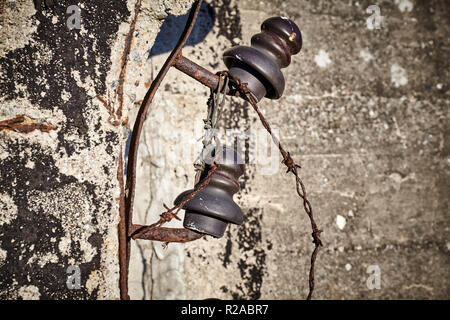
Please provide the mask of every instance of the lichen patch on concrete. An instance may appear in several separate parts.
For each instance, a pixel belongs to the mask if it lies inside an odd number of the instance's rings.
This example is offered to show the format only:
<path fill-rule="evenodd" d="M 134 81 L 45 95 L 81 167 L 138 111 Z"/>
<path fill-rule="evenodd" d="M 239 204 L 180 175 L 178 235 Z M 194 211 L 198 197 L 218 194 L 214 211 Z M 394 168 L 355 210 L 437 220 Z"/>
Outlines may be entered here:
<path fill-rule="evenodd" d="M 31 35 L 36 31 L 39 21 L 31 18 L 36 12 L 32 1 L 20 0 L 16 1 L 6 1 L 2 6 L 3 11 L 0 20 L 0 57 L 3 57 L 6 53 L 12 49 L 15 49 L 23 47 L 30 42 L 32 38 Z M 16 17 L 20 11 L 21 19 Z"/>
<path fill-rule="evenodd" d="M 31 285 L 29 286 L 24 286 L 19 289 L 18 294 L 23 300 L 39 300 L 41 295 L 40 296 L 39 288 L 35 286 Z"/>
<path fill-rule="evenodd" d="M 0 226 L 11 223 L 17 216 L 18 212 L 17 207 L 14 202 L 12 198 L 8 195 L 3 193 L 0 197 Z"/>
<path fill-rule="evenodd" d="M 7 257 L 7 251 L 6 251 L 2 249 L 0 249 L 0 265 L 2 265 L 6 259 Z"/>
<path fill-rule="evenodd" d="M 413 10 L 414 6 L 413 2 L 410 0 L 394 0 L 395 4 L 397 5 L 399 10 L 402 12 L 410 12 Z"/>
<path fill-rule="evenodd" d="M 119 188 L 116 175 L 119 146 L 124 140 L 121 129 L 111 126 L 96 96 L 106 94 L 105 79 L 112 63 L 110 44 L 118 39 L 118 26 L 128 18 L 129 12 L 125 3 L 106 3 L 102 1 L 81 1 L 83 33 L 75 29 L 69 30 L 66 25 L 68 1 L 59 1 L 50 9 L 40 8 L 36 12 L 31 1 L 19 1 L 15 10 L 11 9 L 7 21 L 18 21 L 9 25 L 17 36 L 17 44 L 2 43 L 0 58 L 0 120 L 10 119 L 20 114 L 57 128 L 47 133 L 34 131 L 27 134 L 9 131 L 0 133 L 1 160 L 0 173 L 2 180 L 0 191 L 3 216 L 6 208 L 10 217 L 3 219 L 0 230 L 2 250 L 7 252 L 7 259 L 0 267 L 0 283 L 0 298 L 13 298 L 30 286 L 38 288 L 39 297 L 45 299 L 64 299 L 111 298 L 118 297 L 117 233 Z M 67 268 L 72 265 L 79 266 L 81 274 L 81 289 L 72 291 L 66 286 Z M 92 285 L 89 291 L 85 287 L 89 272 L 98 271 L 102 280 Z M 18 25 L 22 20 L 28 24 L 20 29 Z M 34 289 L 34 297 L 38 296 Z"/>
<path fill-rule="evenodd" d="M 84 195 L 87 191 L 85 187 L 74 184 L 70 184 L 65 186 L 57 191 L 53 192 L 30 192 L 28 196 L 28 209 L 36 214 L 50 214 L 59 220 L 65 233 L 64 238 L 69 239 L 74 243 L 78 243 L 79 248 L 83 252 L 82 257 L 79 263 L 85 263 L 90 262 L 97 253 L 88 240 L 93 233 L 97 231 L 92 222 L 93 216 L 89 214 L 92 203 L 84 199 Z M 105 227 L 108 227 L 109 223 L 105 223 Z M 99 218 L 99 223 L 104 223 Z"/>
<path fill-rule="evenodd" d="M 324 50 L 322 48 L 314 58 L 314 60 L 317 65 L 318 66 L 323 68 L 327 66 L 332 62 L 330 58 L 328 53 Z"/>
<path fill-rule="evenodd" d="M 393 64 L 390 69 L 391 73 L 391 81 L 394 85 L 396 87 L 404 86 L 408 83 L 408 79 L 406 70 L 399 65 L 397 64 Z"/>

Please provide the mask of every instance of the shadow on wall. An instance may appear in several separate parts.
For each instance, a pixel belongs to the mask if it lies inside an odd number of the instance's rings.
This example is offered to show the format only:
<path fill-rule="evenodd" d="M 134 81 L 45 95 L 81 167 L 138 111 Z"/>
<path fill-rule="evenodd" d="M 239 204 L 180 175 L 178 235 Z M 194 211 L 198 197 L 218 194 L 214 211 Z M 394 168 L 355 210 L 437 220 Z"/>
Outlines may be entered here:
<path fill-rule="evenodd" d="M 173 50 L 183 31 L 189 15 L 189 12 L 181 16 L 168 15 L 164 21 L 152 47 L 149 53 L 148 59 L 154 56 L 169 52 Z M 203 41 L 209 32 L 213 29 L 215 21 L 215 13 L 213 8 L 210 4 L 203 2 L 199 12 L 198 17 L 191 34 L 185 46 L 192 46 Z M 131 129 L 126 143 L 125 152 L 125 158 L 128 159 L 132 133 Z M 127 168 L 125 164 L 125 175 Z"/>
<path fill-rule="evenodd" d="M 172 51 L 183 31 L 188 18 L 189 13 L 184 14 L 186 15 L 178 16 L 169 15 L 165 20 L 156 38 L 153 46 L 150 51 L 148 58 L 168 52 Z M 214 27 L 215 17 L 214 10 L 210 4 L 203 2 L 196 22 L 191 34 L 185 46 L 192 46 L 203 41 L 207 35 L 212 29 Z"/>

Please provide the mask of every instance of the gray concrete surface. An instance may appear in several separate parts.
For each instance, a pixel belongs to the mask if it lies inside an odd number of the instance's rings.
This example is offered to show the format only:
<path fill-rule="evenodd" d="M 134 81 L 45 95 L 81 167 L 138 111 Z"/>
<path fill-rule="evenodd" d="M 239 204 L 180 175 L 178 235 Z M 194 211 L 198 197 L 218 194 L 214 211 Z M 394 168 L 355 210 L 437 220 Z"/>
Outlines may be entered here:
<path fill-rule="evenodd" d="M 286 70 L 287 87 L 284 96 L 278 101 L 262 101 L 261 107 L 270 123 L 279 130 L 283 142 L 302 166 L 301 173 L 310 196 L 326 245 L 319 255 L 316 274 L 317 287 L 315 297 L 320 299 L 431 298 L 448 299 L 450 294 L 448 178 L 450 160 L 448 152 L 449 110 L 449 5 L 445 2 L 378 1 L 382 17 L 380 29 L 367 29 L 365 8 L 376 2 L 336 1 L 242 1 L 236 2 L 216 1 L 214 6 L 216 15 L 215 27 L 202 43 L 184 50 L 187 56 L 214 70 L 224 69 L 219 55 L 232 44 L 247 44 L 265 18 L 275 15 L 287 16 L 297 22 L 303 34 L 303 49 Z M 244 188 L 236 198 L 244 209 L 246 222 L 242 227 L 231 226 L 223 240 L 205 239 L 185 245 L 184 277 L 186 298 L 302 299 L 306 296 L 310 254 L 313 248 L 308 220 L 294 192 L 294 180 L 281 172 L 268 176 L 261 175 L 261 166 L 249 165 L 243 181 Z M 190 101 L 205 91 L 180 73 L 172 72 L 157 107 L 169 112 L 164 104 L 187 105 L 176 110 L 188 119 L 180 126 L 191 127 L 191 114 L 199 116 L 198 106 Z M 250 107 L 237 99 L 228 106 L 223 123 L 224 128 L 257 129 L 261 127 Z M 367 282 L 377 266 L 380 272 L 380 289 L 368 289 Z M 174 162 L 166 167 L 175 186 L 184 180 L 171 171 L 177 166 Z M 174 195 L 192 184 L 193 172 L 190 168 L 185 171 L 190 181 Z M 164 59 L 155 59 L 156 71 Z M 159 201 L 171 201 L 166 194 Z"/>
<path fill-rule="evenodd" d="M 265 18 L 279 14 L 295 20 L 303 34 L 303 48 L 284 72 L 288 84 L 281 100 L 260 102 L 262 111 L 294 158 L 302 165 L 301 174 L 310 197 L 325 244 L 316 261 L 316 299 L 448 299 L 450 295 L 449 182 L 450 163 L 449 126 L 449 63 L 450 5 L 445 1 L 242 1 L 218 0 L 203 10 L 193 40 L 183 51 L 184 55 L 213 71 L 224 70 L 220 54 L 232 45 L 248 43 Z M 1 172 L 0 294 L 2 298 L 112 298 L 117 297 L 117 266 L 115 229 L 118 213 L 115 159 L 130 130 L 108 123 L 109 114 L 95 96 L 114 92 L 120 70 L 120 56 L 134 11 L 134 1 L 128 1 L 127 8 L 114 7 L 109 29 L 95 30 L 110 47 L 81 42 L 94 66 L 88 69 L 58 53 L 64 45 L 52 50 L 44 32 L 53 18 L 49 12 L 36 23 L 25 21 L 19 36 L 9 37 L 19 18 L 2 25 L 1 57 L 1 121 L 22 112 L 58 127 L 55 133 L 2 133 Z M 310 256 L 312 249 L 310 224 L 294 191 L 294 181 L 280 169 L 272 175 L 264 174 L 263 164 L 249 164 L 241 181 L 243 188 L 235 198 L 244 211 L 245 225 L 230 227 L 222 239 L 208 238 L 182 245 L 140 241 L 133 242 L 129 292 L 134 299 L 305 299 Z M 208 90 L 176 70 L 171 70 L 154 100 L 141 141 L 135 223 L 152 223 L 179 192 L 191 188 L 194 182 L 193 156 L 199 151 Z M 188 2 L 145 2 L 138 18 L 124 85 L 124 106 L 131 126 L 144 92 L 166 58 L 172 42 L 164 39 L 178 37 L 177 18 L 162 27 L 164 34 L 156 35 L 168 12 L 176 16 L 187 12 Z M 238 99 L 229 98 L 220 127 L 239 131 L 263 129 L 251 107 Z M 33 57 L 39 62 L 34 71 L 54 60 L 73 63 L 74 72 L 64 71 L 65 83 L 49 86 L 59 99 L 38 98 L 53 70 L 29 73 L 17 66 L 30 63 Z M 91 276 L 82 279 L 82 290 L 76 294 L 45 285 L 48 273 L 54 271 L 64 281 L 66 264 L 79 262 Z M 366 7 L 379 5 L 381 16 L 379 29 L 368 29 Z M 22 2 L 11 14 L 33 16 L 35 10 Z M 31 155 L 36 167 L 31 178 L 22 173 Z M 88 221 L 94 217 L 93 230 L 81 230 L 79 221 Z M 380 287 L 373 289 L 374 279 L 373 270 L 379 271 Z M 37 246 L 35 233 L 51 246 Z M 81 112 L 70 111 L 82 104 Z"/>

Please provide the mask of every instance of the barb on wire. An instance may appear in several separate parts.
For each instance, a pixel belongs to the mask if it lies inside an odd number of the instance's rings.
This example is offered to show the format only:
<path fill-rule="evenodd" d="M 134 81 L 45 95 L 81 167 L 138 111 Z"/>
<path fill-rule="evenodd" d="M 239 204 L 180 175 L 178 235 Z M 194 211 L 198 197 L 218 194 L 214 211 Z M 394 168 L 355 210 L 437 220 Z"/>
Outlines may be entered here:
<path fill-rule="evenodd" d="M 315 286 L 314 278 L 315 264 L 316 259 L 319 249 L 323 244 L 320 238 L 321 230 L 319 230 L 315 221 L 311 204 L 307 197 L 306 189 L 298 173 L 298 169 L 302 167 L 294 162 L 290 154 L 284 149 L 279 140 L 273 133 L 269 124 L 259 109 L 256 98 L 254 96 L 248 89 L 246 83 L 243 83 L 232 75 L 227 71 L 221 72 L 228 75 L 235 84 L 237 88 L 251 105 L 258 115 L 261 122 L 270 135 L 274 143 L 278 148 L 283 158 L 282 162 L 287 168 L 286 173 L 291 173 L 295 176 L 296 182 L 296 190 L 298 195 L 303 201 L 304 209 L 310 220 L 312 231 L 313 242 L 315 247 L 311 256 L 311 262 L 309 274 L 309 292 L 307 297 L 307 301 L 311 299 Z"/>
<path fill-rule="evenodd" d="M 130 236 L 137 238 L 153 229 L 159 227 L 165 223 L 170 221 L 175 218 L 175 219 L 180 220 L 178 216 L 179 211 L 183 208 L 185 204 L 194 198 L 196 194 L 208 186 L 214 173 L 216 172 L 220 165 L 214 162 L 209 170 L 206 177 L 196 186 L 194 190 L 190 193 L 177 205 L 171 208 L 168 207 L 164 204 L 166 211 L 161 214 L 160 218 L 157 222 L 152 224 L 148 226 L 143 227 L 133 232 Z"/>
<path fill-rule="evenodd" d="M 219 80 L 219 85 L 216 94 L 212 89 L 210 98 L 208 101 L 208 115 L 206 119 L 204 119 L 205 125 L 205 133 L 203 141 L 203 148 L 194 166 L 200 173 L 204 171 L 206 166 L 206 160 L 210 167 L 206 177 L 198 184 L 196 180 L 196 186 L 193 191 L 186 196 L 179 204 L 171 208 L 164 204 L 163 205 L 166 211 L 161 214 L 159 220 L 151 225 L 142 227 L 132 232 L 130 236 L 133 238 L 138 238 L 144 234 L 156 228 L 160 227 L 165 223 L 175 219 L 180 220 L 178 213 L 184 206 L 187 203 L 195 197 L 197 193 L 204 189 L 209 184 L 214 173 L 216 172 L 220 165 L 217 163 L 220 153 L 215 152 L 218 148 L 218 142 L 213 146 L 213 150 L 211 150 L 211 140 L 217 138 L 212 130 L 217 129 L 217 124 L 220 119 L 220 115 L 225 99 L 225 94 L 223 94 L 222 100 L 218 103 L 222 88 L 226 88 L 228 85 L 228 77 L 224 76 L 224 86 L 222 86 L 222 76 Z M 214 151 L 214 157 L 212 158 L 206 159 L 205 153 L 209 158 L 212 155 L 211 151 Z"/>

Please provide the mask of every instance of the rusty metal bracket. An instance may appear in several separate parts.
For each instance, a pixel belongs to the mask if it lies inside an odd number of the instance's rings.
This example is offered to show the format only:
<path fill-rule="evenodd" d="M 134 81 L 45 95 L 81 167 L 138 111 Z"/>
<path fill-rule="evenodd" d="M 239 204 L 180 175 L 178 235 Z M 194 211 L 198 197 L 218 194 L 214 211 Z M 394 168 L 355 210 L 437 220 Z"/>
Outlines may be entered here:
<path fill-rule="evenodd" d="M 130 243 L 133 232 L 133 206 L 135 194 L 136 176 L 136 167 L 139 144 L 139 139 L 141 134 L 144 121 L 150 105 L 153 99 L 155 94 L 168 71 L 175 63 L 177 59 L 181 54 L 181 49 L 185 44 L 196 22 L 202 2 L 202 0 L 194 1 L 184 30 L 175 48 L 171 53 L 151 85 L 143 100 L 135 122 L 131 139 L 127 169 L 126 182 L 126 189 L 121 191 L 119 230 L 119 243 L 122 244 L 119 248 L 120 279 L 119 283 L 121 300 L 125 300 L 129 299 L 128 290 L 128 275 L 131 247 Z M 162 237 L 157 240 L 165 241 L 164 239 L 170 240 L 166 232 L 158 235 Z M 122 181 L 123 179 L 123 171 L 122 173 Z"/>
<path fill-rule="evenodd" d="M 122 154 L 118 164 L 118 177 L 120 188 L 119 251 L 120 279 L 119 283 L 121 300 L 128 300 L 128 274 L 131 248 L 130 243 L 132 239 L 141 239 L 168 242 L 185 242 L 197 240 L 205 235 L 183 228 L 165 228 L 160 225 L 173 219 L 179 219 L 177 215 L 180 210 L 200 192 L 207 187 L 215 173 L 221 165 L 215 161 L 211 164 L 206 176 L 172 208 L 165 207 L 167 211 L 160 215 L 160 220 L 149 226 L 133 225 L 133 206 L 136 188 L 136 168 L 140 137 L 145 118 L 156 92 L 170 68 L 174 67 L 214 91 L 247 100 L 258 114 L 262 123 L 272 137 L 273 141 L 279 148 L 289 172 L 295 175 L 298 195 L 303 199 L 305 210 L 311 221 L 314 242 L 316 247 L 312 255 L 309 281 L 310 285 L 309 300 L 314 289 L 314 264 L 319 246 L 323 245 L 320 239 L 320 231 L 315 224 L 310 203 L 306 197 L 306 191 L 296 169 L 301 167 L 296 164 L 272 133 L 270 127 L 260 112 L 256 104 L 264 96 L 273 99 L 279 98 L 284 90 L 284 78 L 280 70 L 290 64 L 292 56 L 300 51 L 302 44 L 301 34 L 297 26 L 290 19 L 277 17 L 267 19 L 262 25 L 260 33 L 252 37 L 251 47 L 243 46 L 234 47 L 224 52 L 224 61 L 230 71 L 225 71 L 218 74 L 214 74 L 183 56 L 181 51 L 193 29 L 203 0 L 193 2 L 185 28 L 177 44 L 152 83 L 141 104 L 133 129 L 130 145 L 125 188 L 123 181 L 123 171 Z M 226 85 L 222 86 L 220 75 L 225 75 L 233 81 L 226 81 Z"/>
<path fill-rule="evenodd" d="M 230 82 L 227 86 L 219 89 L 220 76 L 211 72 L 185 57 L 179 54 L 175 61 L 174 67 L 202 84 L 215 91 L 219 91 L 226 94 L 231 96 L 235 96 L 239 97 L 240 93 L 237 87 Z"/>

